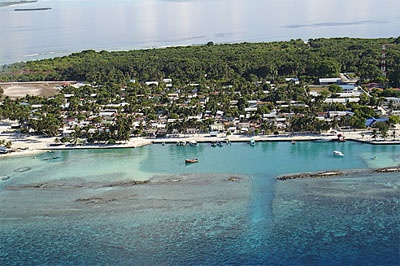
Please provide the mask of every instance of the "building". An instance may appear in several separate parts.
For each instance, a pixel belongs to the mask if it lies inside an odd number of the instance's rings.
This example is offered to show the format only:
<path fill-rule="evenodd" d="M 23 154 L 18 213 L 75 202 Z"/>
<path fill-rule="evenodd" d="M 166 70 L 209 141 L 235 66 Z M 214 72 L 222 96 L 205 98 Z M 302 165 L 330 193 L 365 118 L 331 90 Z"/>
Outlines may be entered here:
<path fill-rule="evenodd" d="M 319 80 L 319 84 L 322 85 L 329 85 L 336 84 L 338 85 L 342 83 L 342 79 L 340 78 L 320 78 Z"/>

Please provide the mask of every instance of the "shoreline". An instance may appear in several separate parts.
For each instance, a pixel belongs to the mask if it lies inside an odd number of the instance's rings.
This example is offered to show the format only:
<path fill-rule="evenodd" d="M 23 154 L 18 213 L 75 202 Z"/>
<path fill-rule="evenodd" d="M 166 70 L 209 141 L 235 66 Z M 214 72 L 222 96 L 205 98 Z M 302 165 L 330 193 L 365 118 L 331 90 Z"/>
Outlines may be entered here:
<path fill-rule="evenodd" d="M 217 136 L 211 136 L 208 134 L 180 135 L 172 137 L 160 138 L 146 138 L 140 137 L 130 138 L 126 143 L 110 144 L 95 144 L 79 145 L 73 146 L 69 144 L 55 144 L 56 137 L 25 136 L 14 132 L 0 134 L 0 139 L 12 142 L 11 152 L 5 154 L 1 154 L 0 157 L 24 156 L 38 154 L 50 150 L 66 150 L 89 149 L 107 149 L 130 148 L 136 148 L 153 144 L 175 144 L 180 142 L 184 142 L 188 143 L 192 141 L 199 143 L 227 142 L 234 143 L 255 141 L 256 142 L 294 142 L 292 143 L 307 141 L 318 141 L 322 139 L 329 142 L 338 140 L 337 136 L 324 134 L 319 135 L 315 134 L 293 135 L 269 135 L 255 136 L 233 135 L 226 136 L 224 133 Z M 353 141 L 373 145 L 400 145 L 400 140 L 395 139 L 393 140 L 374 140 L 369 137 L 365 137 L 363 132 L 342 132 L 341 135 L 344 136 L 346 141 Z"/>

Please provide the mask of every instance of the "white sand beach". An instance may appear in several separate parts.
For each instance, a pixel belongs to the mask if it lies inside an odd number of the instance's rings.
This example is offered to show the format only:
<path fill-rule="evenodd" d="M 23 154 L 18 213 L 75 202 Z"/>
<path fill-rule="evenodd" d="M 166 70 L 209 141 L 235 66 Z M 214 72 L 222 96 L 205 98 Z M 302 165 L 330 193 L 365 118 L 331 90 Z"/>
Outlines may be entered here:
<path fill-rule="evenodd" d="M 165 138 L 141 138 L 143 137 L 132 138 L 127 142 L 109 145 L 103 144 L 74 146 L 66 145 L 54 145 L 56 137 L 43 137 L 31 135 L 26 135 L 11 131 L 9 127 L 0 126 L 0 139 L 12 142 L 11 152 L 1 156 L 23 156 L 43 152 L 47 150 L 58 149 L 84 149 L 107 148 L 134 148 L 147 145 L 154 144 L 185 142 L 195 141 L 199 143 L 209 143 L 217 141 L 246 142 L 253 138 L 255 142 L 282 141 L 312 141 L 322 138 L 327 139 L 336 140 L 337 136 L 333 134 L 327 135 L 320 135 L 316 134 L 310 135 L 305 134 L 303 135 L 263 135 L 257 136 L 235 135 L 229 135 L 221 134 L 212 137 L 208 134 L 182 135 Z M 352 140 L 368 142 L 372 141 L 371 137 L 364 132 L 341 132 L 340 134 L 348 140 Z M 393 144 L 398 144 L 391 141 L 389 142 Z"/>

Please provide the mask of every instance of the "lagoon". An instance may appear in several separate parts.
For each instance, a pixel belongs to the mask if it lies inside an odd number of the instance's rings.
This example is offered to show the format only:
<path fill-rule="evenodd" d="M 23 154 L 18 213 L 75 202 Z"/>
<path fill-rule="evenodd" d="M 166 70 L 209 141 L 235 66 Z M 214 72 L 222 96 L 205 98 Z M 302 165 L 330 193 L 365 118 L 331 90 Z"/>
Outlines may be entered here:
<path fill-rule="evenodd" d="M 293 143 L 287 142 L 257 142 L 255 147 L 241 142 L 217 148 L 203 142 L 199 146 L 153 145 L 131 149 L 71 150 L 40 154 L 36 157 L 0 158 L 0 175 L 9 175 L 10 179 L 0 183 L 1 218 L 0 240 L 4 247 L 0 251 L 0 265 L 241 265 L 399 265 L 398 249 L 400 210 L 400 195 L 398 174 L 378 174 L 356 170 L 400 165 L 399 145 L 371 145 L 354 142 L 317 143 L 309 141 Z M 329 178 L 276 181 L 279 175 L 290 173 L 352 169 L 346 176 Z M 127 181 L 148 178 L 150 183 L 133 185 Z M 184 158 L 200 158 L 197 164 L 185 164 Z M 334 157 L 332 150 L 341 150 L 346 156 Z"/>
<path fill-rule="evenodd" d="M 172 46 L 204 44 L 210 41 L 217 43 L 258 42 L 281 41 L 293 39 L 304 39 L 327 37 L 356 37 L 365 38 L 398 37 L 400 25 L 399 2 L 395 0 L 363 1 L 296 0 L 270 1 L 248 0 L 139 0 L 135 1 L 121 0 L 110 1 L 106 0 L 87 1 L 81 0 L 41 0 L 30 3 L 0 7 L 0 34 L 5 41 L 0 42 L 0 65 L 23 61 L 60 56 L 89 49 L 99 50 L 125 50 Z M 15 8 L 52 8 L 47 10 L 27 12 L 15 12 Z"/>

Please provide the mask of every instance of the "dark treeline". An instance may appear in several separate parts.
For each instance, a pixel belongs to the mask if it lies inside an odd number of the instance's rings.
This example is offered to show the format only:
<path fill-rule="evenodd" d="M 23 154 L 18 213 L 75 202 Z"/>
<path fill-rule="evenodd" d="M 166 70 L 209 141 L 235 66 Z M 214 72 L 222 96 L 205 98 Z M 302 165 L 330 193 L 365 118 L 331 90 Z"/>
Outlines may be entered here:
<path fill-rule="evenodd" d="M 242 79 L 249 81 L 262 80 L 278 81 L 284 77 L 297 77 L 308 83 L 313 83 L 320 77 L 336 77 L 341 72 L 353 72 L 364 81 L 374 81 L 384 83 L 394 87 L 400 87 L 400 37 L 396 38 L 374 39 L 339 38 L 325 39 L 311 39 L 307 42 L 300 40 L 294 40 L 282 42 L 226 44 L 215 44 L 211 42 L 205 45 L 115 52 L 89 50 L 57 58 L 26 62 L 3 66 L 0 72 L 0 81 L 78 80 L 101 84 L 108 83 L 125 83 L 132 79 L 141 81 L 154 80 L 161 80 L 165 78 L 172 78 L 175 84 L 193 82 L 208 82 L 206 81 L 233 83 Z M 382 45 L 386 46 L 386 57 L 387 77 L 381 72 L 381 57 Z"/>

